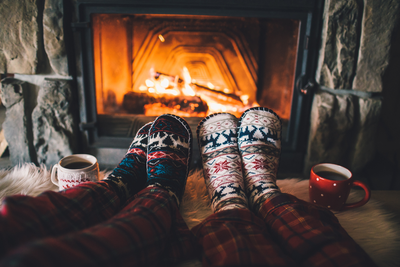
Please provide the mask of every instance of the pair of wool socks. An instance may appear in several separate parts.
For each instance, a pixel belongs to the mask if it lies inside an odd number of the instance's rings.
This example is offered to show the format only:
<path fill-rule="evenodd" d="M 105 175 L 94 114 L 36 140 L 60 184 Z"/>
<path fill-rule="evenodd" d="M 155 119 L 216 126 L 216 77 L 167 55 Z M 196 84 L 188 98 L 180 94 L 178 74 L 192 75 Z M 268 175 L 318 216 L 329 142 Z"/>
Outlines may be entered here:
<path fill-rule="evenodd" d="M 200 151 L 202 155 L 203 167 L 206 185 L 211 199 L 211 204 L 214 212 L 230 209 L 251 207 L 254 211 L 258 211 L 262 203 L 269 197 L 281 191 L 276 185 L 276 173 L 278 168 L 281 145 L 281 123 L 279 117 L 272 111 L 265 108 L 257 107 L 245 111 L 239 121 L 233 115 L 226 113 L 219 113 L 208 116 L 200 122 L 197 131 Z"/>
<path fill-rule="evenodd" d="M 156 186 L 165 188 L 176 201 L 179 205 L 184 192 L 191 155 L 192 136 L 190 128 L 186 121 L 179 117 L 169 114 L 159 116 L 154 122 L 146 124 L 139 130 L 132 143 L 126 155 L 109 176 L 104 180 L 114 188 L 117 194 L 123 202 L 141 190 L 146 186 Z"/>

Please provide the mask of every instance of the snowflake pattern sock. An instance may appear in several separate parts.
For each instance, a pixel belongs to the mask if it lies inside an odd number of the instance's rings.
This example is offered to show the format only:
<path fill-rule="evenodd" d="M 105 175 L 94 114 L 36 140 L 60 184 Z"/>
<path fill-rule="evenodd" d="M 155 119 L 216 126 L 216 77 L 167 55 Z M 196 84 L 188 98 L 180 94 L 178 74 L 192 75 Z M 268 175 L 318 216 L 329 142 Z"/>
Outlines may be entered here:
<path fill-rule="evenodd" d="M 181 200 L 185 189 L 191 157 L 192 135 L 190 127 L 184 119 L 171 114 L 166 114 L 158 117 L 152 125 L 149 132 L 147 152 L 147 173 L 148 177 L 147 186 L 160 186 L 168 190 L 170 194 L 176 201 L 179 206 Z"/>
<path fill-rule="evenodd" d="M 115 189 L 122 202 L 137 193 L 145 187 L 147 178 L 146 171 L 146 160 L 148 133 L 152 123 L 151 121 L 140 128 L 132 142 L 125 156 L 108 177 L 103 180 Z"/>
<path fill-rule="evenodd" d="M 280 189 L 276 186 L 276 177 L 278 168 L 281 149 L 281 123 L 280 119 L 272 110 L 261 107 L 256 107 L 245 111 L 240 118 L 238 125 L 238 144 L 240 153 L 242 157 L 245 181 L 245 185 L 250 207 L 257 213 L 261 206 L 267 198 L 271 197 L 275 194 L 280 193 Z"/>
<path fill-rule="evenodd" d="M 231 114 L 225 113 L 216 113 L 204 118 L 199 124 L 197 128 L 197 132 L 199 147 L 201 153 L 203 166 L 204 177 L 206 185 L 211 201 L 211 205 L 214 212 L 237 208 L 247 208 L 247 199 L 244 190 L 244 182 L 242 172 L 242 163 L 237 144 L 237 118 Z"/>

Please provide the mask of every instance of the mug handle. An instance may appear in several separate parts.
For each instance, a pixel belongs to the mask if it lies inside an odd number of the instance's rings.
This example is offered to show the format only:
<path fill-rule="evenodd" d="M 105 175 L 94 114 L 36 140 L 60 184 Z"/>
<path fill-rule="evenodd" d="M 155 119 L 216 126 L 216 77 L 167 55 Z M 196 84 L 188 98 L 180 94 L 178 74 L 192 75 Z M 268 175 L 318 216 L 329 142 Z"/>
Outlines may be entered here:
<path fill-rule="evenodd" d="M 358 202 L 347 204 L 344 205 L 343 210 L 359 207 L 365 204 L 369 201 L 370 197 L 371 194 L 370 189 L 365 183 L 356 180 L 356 181 L 353 182 L 353 186 L 358 186 L 362 188 L 365 192 L 365 195 L 363 199 Z"/>
<path fill-rule="evenodd" d="M 53 183 L 54 184 L 58 186 L 59 186 L 57 177 L 56 176 L 56 172 L 58 167 L 58 163 L 54 165 L 51 172 L 51 180 Z"/>

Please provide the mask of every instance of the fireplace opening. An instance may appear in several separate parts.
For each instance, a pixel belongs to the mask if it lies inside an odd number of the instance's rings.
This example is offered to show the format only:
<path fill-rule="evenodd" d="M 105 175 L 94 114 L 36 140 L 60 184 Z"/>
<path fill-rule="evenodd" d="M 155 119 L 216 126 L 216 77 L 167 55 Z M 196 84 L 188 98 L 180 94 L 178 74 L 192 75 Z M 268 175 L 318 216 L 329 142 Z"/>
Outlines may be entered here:
<path fill-rule="evenodd" d="M 264 106 L 273 109 L 283 120 L 281 164 L 301 170 L 306 147 L 311 99 L 309 95 L 304 95 L 295 87 L 315 76 L 318 54 L 318 44 L 323 6 L 320 1 L 306 0 L 278 2 L 270 0 L 260 1 L 237 1 L 233 3 L 224 1 L 161 2 L 150 0 L 146 1 L 104 0 L 77 0 L 77 22 L 72 25 L 76 32 L 78 69 L 78 89 L 81 96 L 80 108 L 81 128 L 88 153 L 105 155 L 107 162 L 115 149 L 125 150 L 140 127 L 161 114 L 171 113 L 185 118 L 195 134 L 197 124 L 203 117 L 216 112 L 229 112 L 238 117 L 249 107 Z"/>
<path fill-rule="evenodd" d="M 150 116 L 157 116 L 167 112 L 186 117 L 203 117 L 216 112 L 229 112 L 239 117 L 242 112 L 253 106 L 266 106 L 271 108 L 287 123 L 290 118 L 298 44 L 299 21 L 290 19 L 266 19 L 218 16 L 170 15 L 158 15 L 92 14 L 92 24 L 97 114 L 106 115 L 132 114 Z"/>

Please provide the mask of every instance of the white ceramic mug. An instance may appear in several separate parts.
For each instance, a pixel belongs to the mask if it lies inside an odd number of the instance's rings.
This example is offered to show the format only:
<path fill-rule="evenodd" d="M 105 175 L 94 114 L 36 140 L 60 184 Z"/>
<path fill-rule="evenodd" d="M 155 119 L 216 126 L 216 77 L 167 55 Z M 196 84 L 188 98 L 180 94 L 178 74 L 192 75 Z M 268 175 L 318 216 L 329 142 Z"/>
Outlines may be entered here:
<path fill-rule="evenodd" d="M 81 183 L 89 181 L 99 181 L 99 166 L 97 160 L 94 156 L 86 154 L 75 154 L 73 155 L 67 156 L 61 159 L 58 163 L 53 166 L 51 173 L 51 180 L 55 185 L 59 186 L 59 191 L 69 188 L 73 187 Z"/>

